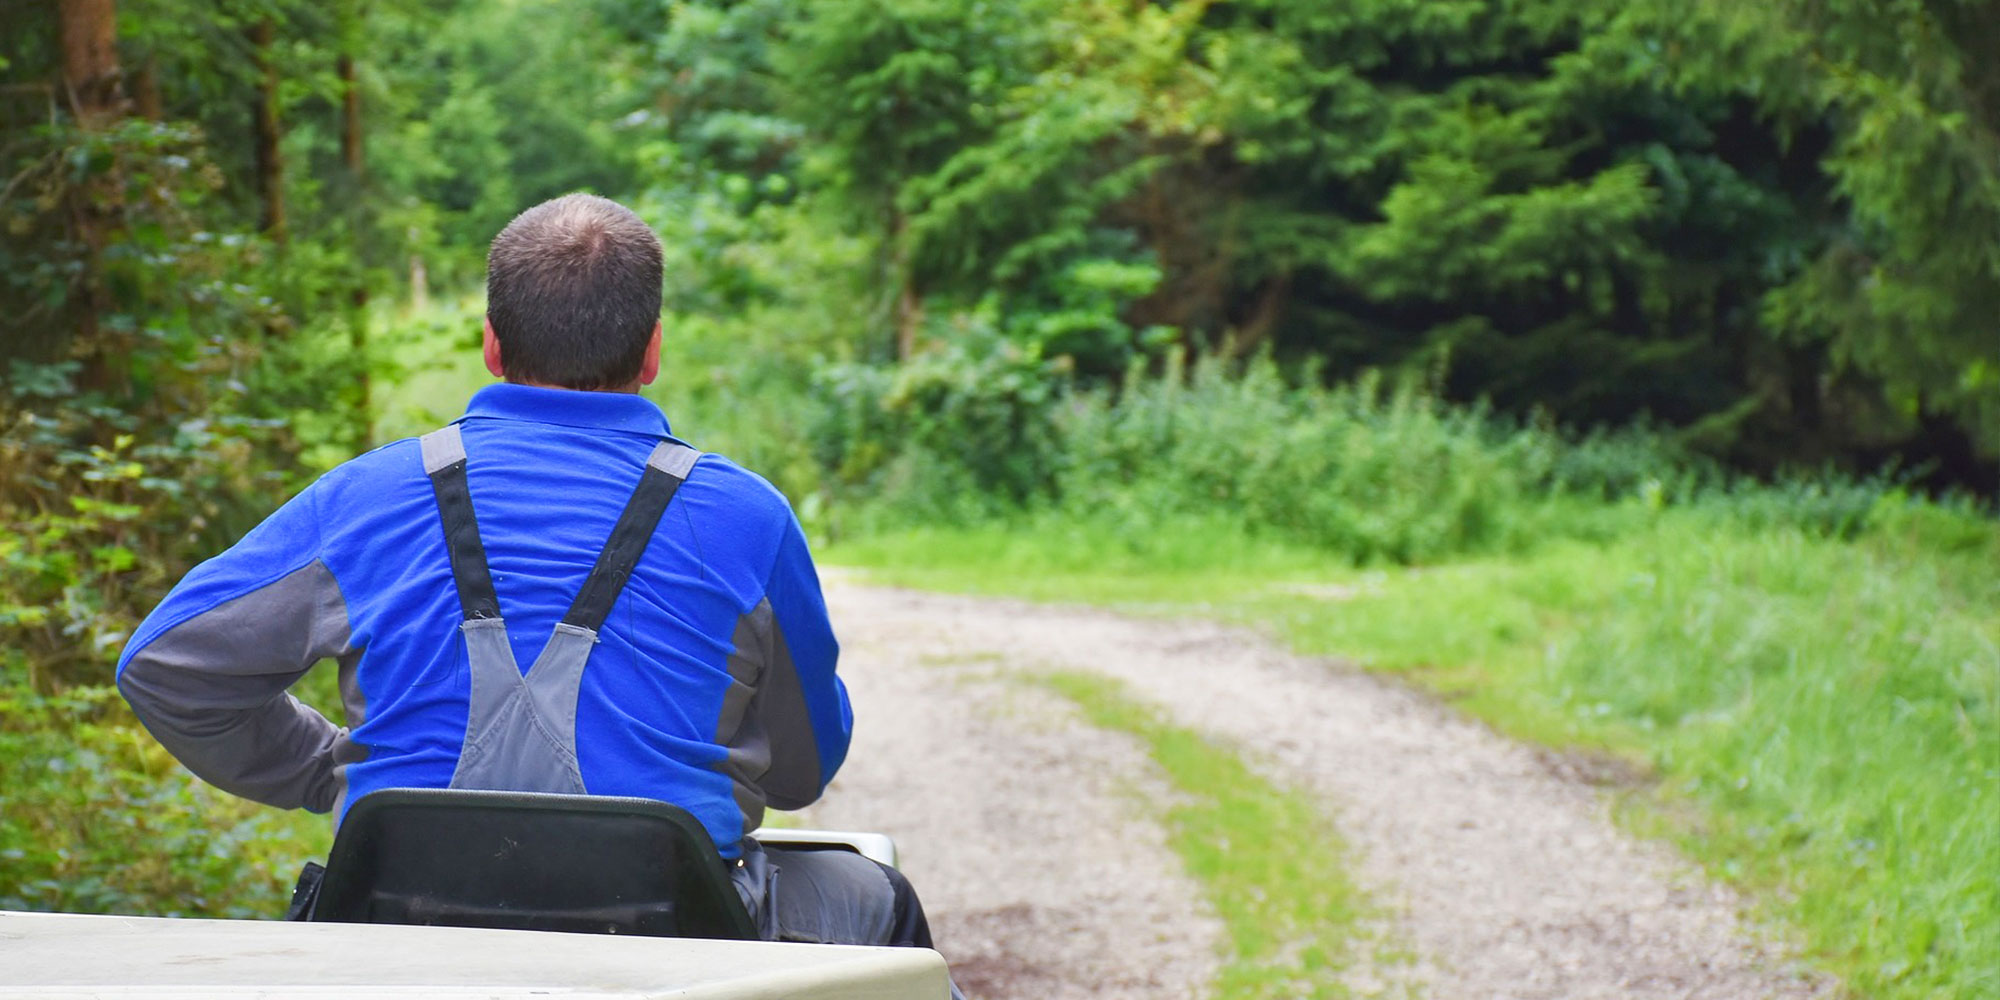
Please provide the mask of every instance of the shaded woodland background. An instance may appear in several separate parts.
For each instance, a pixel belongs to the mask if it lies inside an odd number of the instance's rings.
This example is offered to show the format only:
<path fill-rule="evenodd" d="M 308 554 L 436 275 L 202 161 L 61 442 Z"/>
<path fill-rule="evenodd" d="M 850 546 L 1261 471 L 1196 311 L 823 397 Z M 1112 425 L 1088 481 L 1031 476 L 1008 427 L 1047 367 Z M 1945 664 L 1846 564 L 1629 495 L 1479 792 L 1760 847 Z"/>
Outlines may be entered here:
<path fill-rule="evenodd" d="M 1890 776 L 1938 775 L 1931 817 L 1960 824 L 1991 796 L 2000 668 L 1992 656 L 1991 498 L 2000 490 L 2000 5 L 1990 0 L 1549 0 L 1255 0 L 1149 3 L 1120 0 L 633 0 L 370 3 L 363 0 L 0 0 L 0 788 L 0 906 L 256 915 L 316 832 L 188 784 L 125 714 L 108 683 L 123 639 L 168 586 L 324 469 L 359 450 L 454 417 L 469 385 L 486 241 L 527 204 L 582 188 L 630 203 L 666 240 L 668 368 L 656 392 L 680 433 L 772 477 L 821 541 L 995 523 L 1014 535 L 1089 527 L 1071 552 L 1195 565 L 1225 555 L 1171 548 L 1198 537 L 1277 544 L 1333 567 L 1428 565 L 1471 557 L 1532 561 L 1556 543 L 1693 549 L 1721 536 L 1760 546 L 1729 571 L 1811 589 L 1785 566 L 1870 567 L 1892 583 L 1904 634 L 1935 605 L 1971 623 L 1897 680 L 1894 696 L 1929 713 Z M 1944 846 L 1897 880 L 1935 893 L 1840 916 L 1827 934 L 1883 983 L 1993 985 L 1995 896 L 1954 876 L 1996 857 L 1992 831 Z M 1702 691 L 1634 694 L 1629 717 L 1651 733 L 1776 670 L 1748 655 Z M 1827 878 L 1881 832 L 1831 775 L 1826 790 Z M 1709 803 L 1784 821 L 1805 790 Z M 1803 605 L 1775 635 L 1795 653 L 1826 616 Z M 1861 688 L 1881 680 L 1882 648 L 1852 641 Z"/>

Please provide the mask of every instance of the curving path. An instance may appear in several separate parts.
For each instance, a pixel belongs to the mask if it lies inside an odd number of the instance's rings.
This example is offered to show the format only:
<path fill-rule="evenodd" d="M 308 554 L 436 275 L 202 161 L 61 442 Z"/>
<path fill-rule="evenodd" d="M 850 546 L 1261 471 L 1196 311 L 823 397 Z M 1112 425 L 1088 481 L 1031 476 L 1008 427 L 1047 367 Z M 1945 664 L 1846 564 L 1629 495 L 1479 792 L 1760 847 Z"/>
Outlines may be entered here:
<path fill-rule="evenodd" d="M 1354 671 L 1288 654 L 1254 633 L 1203 623 L 1131 619 L 1093 610 L 870 588 L 829 573 L 828 590 L 858 722 L 850 759 L 824 801 L 796 817 L 801 825 L 878 829 L 897 837 L 905 868 L 927 902 L 940 946 L 971 998 L 1201 998 L 1217 963 L 1220 928 L 1169 849 L 1145 802 L 1168 793 L 1144 752 L 1126 737 L 1089 728 L 1063 699 L 1008 676 L 1054 669 L 1099 671 L 1164 709 L 1174 721 L 1238 746 L 1277 782 L 1317 793 L 1356 854 L 1357 877 L 1388 915 L 1386 932 L 1412 959 L 1354 972 L 1355 993 L 1455 1000 L 1808 997 L 1833 995 L 1833 984 L 1798 971 L 1742 924 L 1737 897 L 1663 846 L 1634 839 L 1610 822 L 1605 795 L 1552 755 L 1508 741 L 1410 691 Z"/>

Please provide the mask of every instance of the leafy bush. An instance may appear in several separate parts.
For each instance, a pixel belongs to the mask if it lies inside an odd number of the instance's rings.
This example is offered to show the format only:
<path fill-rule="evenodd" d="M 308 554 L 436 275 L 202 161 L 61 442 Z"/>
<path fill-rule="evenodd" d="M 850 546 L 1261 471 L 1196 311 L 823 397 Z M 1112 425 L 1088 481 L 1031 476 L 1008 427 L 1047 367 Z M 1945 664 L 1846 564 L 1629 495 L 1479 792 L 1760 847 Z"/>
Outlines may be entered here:
<path fill-rule="evenodd" d="M 1213 518 L 1295 540 L 1359 563 L 1425 561 L 1519 542 L 1514 513 L 1525 497 L 1547 493 L 1554 439 L 1546 433 L 1506 428 L 1479 409 L 1447 406 L 1418 382 L 1389 386 L 1374 376 L 1328 390 L 1310 376 L 1293 386 L 1267 357 L 1239 367 L 1208 357 L 1188 368 L 1177 355 L 1157 376 L 1136 368 L 1121 386 L 1076 393 L 1065 365 L 991 337 L 982 351 L 957 342 L 895 369 L 850 364 L 824 370 L 818 383 L 822 414 L 814 433 L 817 455 L 830 476 L 896 520 L 976 517 L 1023 510 L 1058 509 L 1140 534 L 1181 514 Z"/>
<path fill-rule="evenodd" d="M 278 502 L 295 474 L 298 445 L 281 418 L 305 399 L 326 410 L 324 375 L 272 363 L 309 339 L 284 306 L 279 288 L 323 287 L 333 261 L 316 268 L 279 266 L 267 241 L 203 228 L 186 208 L 219 184 L 194 131 L 181 124 L 128 121 L 104 132 L 53 125 L 36 130 L 23 147 L 42 156 L 13 180 L 34 196 L 2 205 L 10 235 L 0 237 L 0 264 L 11 265 L 0 289 L 0 308 L 17 308 L 23 334 L 0 348 L 0 640 L 36 666 L 37 691 L 101 682 L 125 634 L 184 570 Z M 43 254 L 28 237 L 69 226 L 67 212 L 92 217 L 102 250 L 94 255 L 81 242 L 56 242 L 54 254 Z"/>
<path fill-rule="evenodd" d="M 56 696 L 35 695 L 21 680 L 19 654 L 10 654 L 0 685 L 0 787 L 7 788 L 7 808 L 0 811 L 0 908 L 239 918 L 275 917 L 281 913 L 299 863 L 326 850 L 329 833 L 324 818 L 269 810 L 201 785 L 183 770 L 134 721 L 112 687 L 73 687 Z"/>
<path fill-rule="evenodd" d="M 815 384 L 817 412 L 810 435 L 816 460 L 844 506 L 860 506 L 864 522 L 887 528 L 1058 513 L 1125 537 L 1143 549 L 1149 535 L 1193 520 L 1295 542 L 1353 563 L 1428 563 L 1469 554 L 1519 550 L 1557 537 L 1607 541 L 1631 532 L 1667 508 L 1687 508 L 1720 528 L 1797 531 L 1813 537 L 1851 539 L 1868 532 L 1895 493 L 1891 476 L 1858 479 L 1830 471 L 1789 474 L 1767 482 L 1732 473 L 1647 427 L 1572 434 L 1445 401 L 1424 381 L 1374 375 L 1328 387 L 1311 368 L 1289 377 L 1267 356 L 1240 363 L 1172 355 L 1157 372 L 1135 366 L 1120 386 L 1081 390 L 1068 367 L 991 334 L 955 339 L 900 367 L 842 364 L 821 369 Z"/>
<path fill-rule="evenodd" d="M 844 490 L 858 490 L 911 516 L 993 513 L 1048 501 L 1055 489 L 1063 444 L 1056 414 L 1070 387 L 1066 361 L 1041 358 L 1038 352 L 988 331 L 983 334 L 958 338 L 895 368 L 849 364 L 822 368 L 814 384 L 821 411 L 812 435 L 818 457 L 832 481 Z"/>

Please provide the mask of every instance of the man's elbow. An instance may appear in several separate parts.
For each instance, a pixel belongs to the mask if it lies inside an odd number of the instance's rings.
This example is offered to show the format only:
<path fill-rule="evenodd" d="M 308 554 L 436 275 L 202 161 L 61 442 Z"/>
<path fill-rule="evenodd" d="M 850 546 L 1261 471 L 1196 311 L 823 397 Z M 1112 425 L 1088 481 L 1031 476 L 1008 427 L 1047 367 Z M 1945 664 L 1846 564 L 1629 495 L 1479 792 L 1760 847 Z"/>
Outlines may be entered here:
<path fill-rule="evenodd" d="M 770 807 L 786 811 L 801 809 L 814 803 L 821 797 L 830 776 L 823 771 L 817 752 L 803 752 L 786 759 L 776 760 L 758 783 Z"/>
<path fill-rule="evenodd" d="M 166 744 L 186 726 L 187 719 L 175 719 L 174 702 L 167 694 L 172 684 L 160 677 L 163 667 L 142 650 L 129 655 L 116 674 L 116 688 L 133 713 L 155 738 Z"/>
<path fill-rule="evenodd" d="M 171 662 L 142 650 L 129 657 L 116 676 L 116 687 L 135 715 L 159 744 L 194 775 L 230 794 L 280 808 L 301 808 L 323 813 L 332 806 L 336 792 L 331 777 L 331 745 L 341 732 L 311 711 L 301 709 L 281 692 L 248 709 L 207 697 Z"/>

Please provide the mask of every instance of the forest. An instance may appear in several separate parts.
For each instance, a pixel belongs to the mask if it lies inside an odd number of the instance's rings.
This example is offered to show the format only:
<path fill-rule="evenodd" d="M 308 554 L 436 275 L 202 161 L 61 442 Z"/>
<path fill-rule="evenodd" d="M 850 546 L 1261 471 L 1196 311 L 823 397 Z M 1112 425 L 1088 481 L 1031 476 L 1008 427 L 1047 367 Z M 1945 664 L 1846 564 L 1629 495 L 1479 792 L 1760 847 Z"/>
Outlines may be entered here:
<path fill-rule="evenodd" d="M 666 243 L 666 369 L 652 393 L 683 436 L 759 471 L 786 493 L 825 557 L 913 585 L 1105 603 L 1174 600 L 1273 623 L 1303 648 L 1409 675 L 1523 739 L 1629 755 L 1701 817 L 1667 833 L 1692 856 L 1761 893 L 1858 996 L 1969 996 L 2000 989 L 2000 770 L 2000 47 L 2000 4 L 1990 0 L 1353 0 L 628 0 L 369 3 L 364 0 L 0 0 L 0 797 L 0 908 L 268 917 L 300 857 L 325 846 L 323 820 L 265 812 L 194 783 L 137 727 L 110 684 L 124 638 L 180 576 L 338 461 L 455 417 L 476 381 L 486 243 L 523 207 L 581 189 L 632 205 Z M 1363 621 L 1260 592 L 1254 580 L 1369 580 Z"/>

